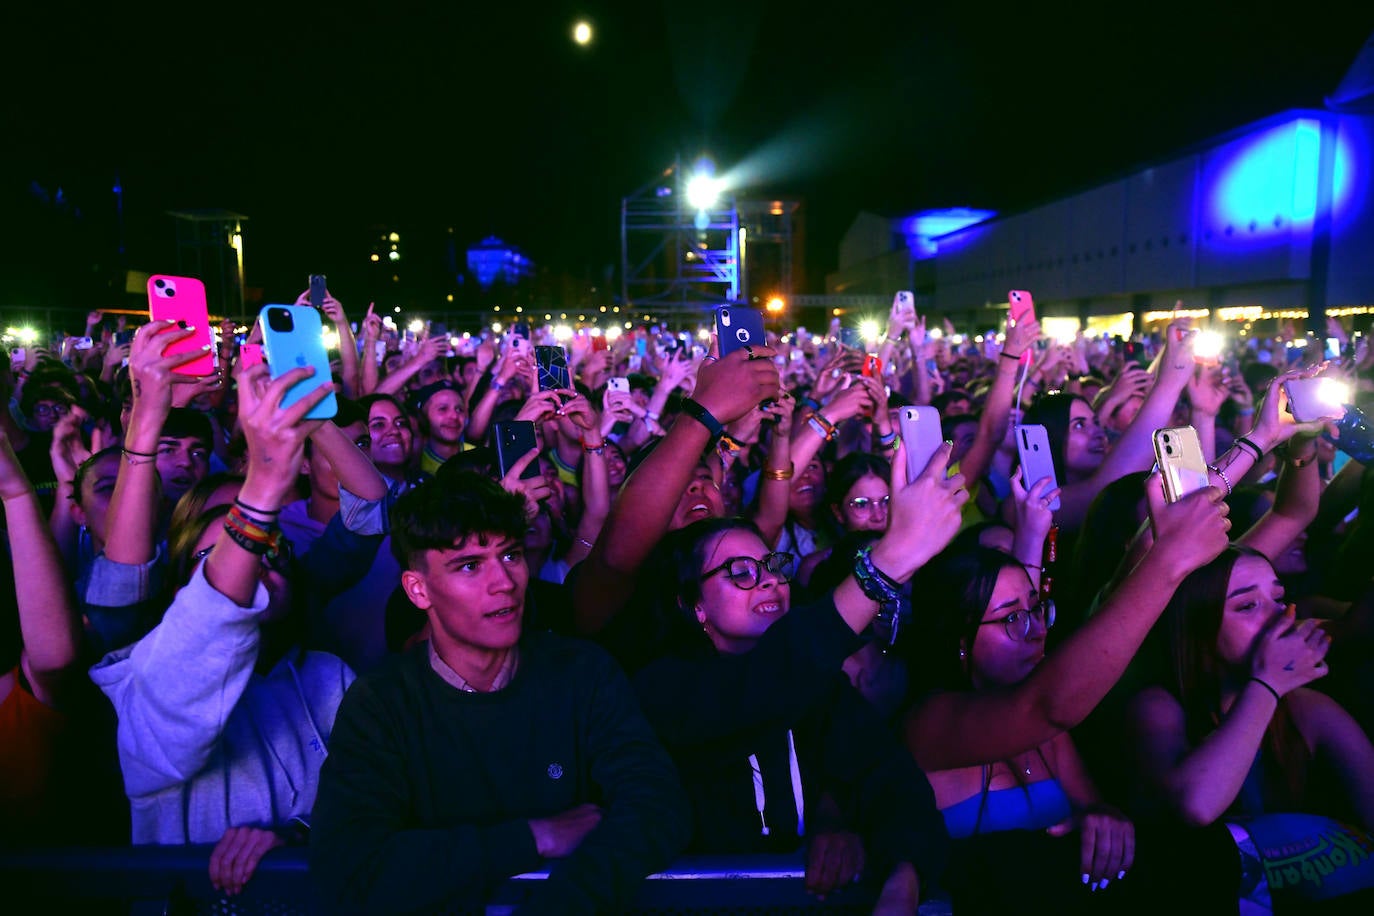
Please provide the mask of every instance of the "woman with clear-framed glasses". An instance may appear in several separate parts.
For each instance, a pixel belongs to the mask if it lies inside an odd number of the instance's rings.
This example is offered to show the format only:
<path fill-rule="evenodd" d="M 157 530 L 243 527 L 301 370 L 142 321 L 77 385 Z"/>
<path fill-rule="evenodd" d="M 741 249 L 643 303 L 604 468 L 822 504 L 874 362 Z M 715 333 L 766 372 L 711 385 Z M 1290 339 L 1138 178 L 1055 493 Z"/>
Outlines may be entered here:
<path fill-rule="evenodd" d="M 1093 619 L 1047 656 L 1046 635 L 1056 620 L 1052 603 L 1041 598 L 1038 572 L 1011 554 L 975 545 L 954 546 L 926 566 L 913 583 L 917 620 L 900 649 L 921 684 L 904 724 L 908 748 L 928 775 L 956 849 L 947 882 L 958 912 L 1157 911 L 1177 890 L 1176 875 L 1187 874 L 1191 904 L 1208 901 L 1198 912 L 1233 912 L 1239 877 L 1228 838 L 1213 832 L 1148 833 L 1138 839 L 1136 825 L 1105 803 L 1069 735 L 1118 679 L 1183 576 L 1224 549 L 1228 525 L 1219 493 L 1209 490 L 1167 506 L 1156 478 L 1152 483 L 1151 514 L 1158 535 L 1150 553 L 1107 599 Z"/>
<path fill-rule="evenodd" d="M 889 480 L 891 468 L 885 459 L 869 453 L 855 452 L 838 461 L 828 477 L 827 500 L 833 521 L 841 530 L 841 536 L 866 532 L 881 534 L 887 530 L 891 498 Z M 827 546 L 803 557 L 797 568 L 796 581 L 807 586 L 816 567 L 831 555 L 834 546 Z"/>
<path fill-rule="evenodd" d="M 676 761 L 694 811 L 695 834 L 689 850 L 704 854 L 807 853 L 805 887 L 819 896 L 866 877 L 885 902 L 914 908 L 922 890 L 931 886 L 942 867 L 945 838 L 922 775 L 878 716 L 841 673 L 844 660 L 863 644 L 860 635 L 879 614 L 895 611 L 900 585 L 954 536 L 967 495 L 960 476 L 946 477 L 947 445 L 921 477 L 907 485 L 903 456 L 897 455 L 892 487 L 893 526 L 853 561 L 854 572 L 818 602 L 793 609 L 788 554 L 770 550 L 754 524 L 740 519 L 703 520 L 668 535 L 655 554 L 652 578 L 660 595 L 658 658 L 638 672 L 634 681 L 647 716 Z"/>

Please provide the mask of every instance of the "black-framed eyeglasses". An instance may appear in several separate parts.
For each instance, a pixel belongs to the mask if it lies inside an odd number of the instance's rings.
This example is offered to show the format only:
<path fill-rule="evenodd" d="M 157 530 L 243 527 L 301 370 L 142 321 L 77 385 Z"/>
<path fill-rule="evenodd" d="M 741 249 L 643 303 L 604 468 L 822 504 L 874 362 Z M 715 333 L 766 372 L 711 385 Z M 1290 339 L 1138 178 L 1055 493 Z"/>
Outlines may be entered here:
<path fill-rule="evenodd" d="M 890 496 L 885 496 L 875 499 L 867 497 L 858 497 L 848 500 L 847 505 L 856 512 L 863 513 L 869 513 L 880 507 L 884 512 L 888 509 L 890 502 Z"/>
<path fill-rule="evenodd" d="M 1038 617 L 1048 631 L 1054 625 L 1056 613 L 1054 603 L 1048 600 L 1043 600 L 1038 602 L 1029 609 L 1016 609 L 997 619 L 980 622 L 978 626 L 1003 625 L 1008 638 L 1014 641 L 1023 641 L 1028 638 L 1033 617 Z"/>
<path fill-rule="evenodd" d="M 771 552 L 761 559 L 744 556 L 730 558 L 717 567 L 702 574 L 700 582 L 723 572 L 732 584 L 741 589 L 748 590 L 755 588 L 759 582 L 764 569 L 784 584 L 790 581 L 790 571 L 794 558 L 792 554 L 787 552 Z"/>
<path fill-rule="evenodd" d="M 271 547 L 266 554 L 262 555 L 262 562 L 271 571 L 284 574 L 289 572 L 294 552 L 291 542 L 285 535 L 278 532 Z M 212 545 L 192 554 L 192 563 L 193 567 L 210 555 L 216 545 Z"/>

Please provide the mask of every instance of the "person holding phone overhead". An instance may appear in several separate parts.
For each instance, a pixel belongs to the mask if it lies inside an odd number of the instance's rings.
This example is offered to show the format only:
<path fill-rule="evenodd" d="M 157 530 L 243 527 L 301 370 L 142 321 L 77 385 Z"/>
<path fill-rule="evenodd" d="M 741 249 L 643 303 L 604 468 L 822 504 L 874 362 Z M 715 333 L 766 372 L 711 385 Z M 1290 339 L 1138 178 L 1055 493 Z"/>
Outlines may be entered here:
<path fill-rule="evenodd" d="M 1045 635 L 1054 622 L 1053 606 L 1042 600 L 1030 570 L 1012 555 L 977 546 L 951 547 L 920 571 L 912 585 L 929 614 L 919 633 L 898 641 L 918 689 L 904 725 L 907 747 L 929 778 L 957 850 L 947 881 L 957 912 L 1077 912 L 1089 894 L 1108 891 L 1112 907 L 1151 912 L 1169 898 L 1171 855 L 1183 842 L 1137 843 L 1134 824 L 1103 803 L 1069 735 L 1101 700 L 1123 672 L 1180 581 L 1225 548 L 1229 524 L 1220 492 L 1209 488 L 1170 506 L 1157 479 L 1151 481 L 1151 514 L 1156 532 L 1154 547 L 1104 603 L 1101 610 L 1055 652 L 1045 654 Z M 1199 887 L 1195 899 L 1233 900 L 1240 876 L 1225 874 L 1226 837 L 1202 838 L 1193 849 L 1212 850 L 1215 882 Z M 1038 500 L 1020 511 L 1043 516 L 1039 529 L 1045 529 L 1050 511 Z M 999 882 L 986 880 L 995 863 L 1003 863 Z"/>

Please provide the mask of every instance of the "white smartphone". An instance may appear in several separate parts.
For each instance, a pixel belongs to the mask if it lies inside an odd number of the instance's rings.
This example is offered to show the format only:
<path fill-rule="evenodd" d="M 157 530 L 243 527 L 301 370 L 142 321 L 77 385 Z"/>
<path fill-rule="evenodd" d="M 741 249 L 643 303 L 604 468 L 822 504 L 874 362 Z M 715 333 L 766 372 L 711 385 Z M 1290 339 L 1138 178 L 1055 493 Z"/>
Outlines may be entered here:
<path fill-rule="evenodd" d="M 1153 435 L 1154 452 L 1163 478 L 1166 501 L 1173 504 L 1188 494 L 1210 485 L 1207 464 L 1196 431 L 1189 427 L 1157 429 Z"/>
<path fill-rule="evenodd" d="M 1308 422 L 1324 419 L 1339 419 L 1345 415 L 1345 406 L 1350 400 L 1351 395 L 1349 385 L 1331 377 L 1314 378 L 1294 379 L 1283 384 L 1283 389 L 1288 402 L 1288 410 L 1297 422 Z"/>
<path fill-rule="evenodd" d="M 607 383 L 607 388 L 608 392 L 624 393 L 628 394 L 630 391 L 629 379 L 625 377 L 612 377 Z"/>
<path fill-rule="evenodd" d="M 902 409 L 899 421 L 900 430 L 907 463 L 908 480 L 914 480 L 924 472 L 934 454 L 944 441 L 938 409 L 927 406 L 909 406 Z"/>
<path fill-rule="evenodd" d="M 1050 484 L 1046 491 L 1056 489 L 1058 485 L 1052 453 L 1046 428 L 1042 425 L 1018 425 L 1013 429 L 1022 472 L 1022 483 L 1028 491 L 1041 480 L 1049 478 Z M 1061 505 L 1059 497 L 1055 496 L 1049 504 L 1050 511 L 1058 511 Z"/>

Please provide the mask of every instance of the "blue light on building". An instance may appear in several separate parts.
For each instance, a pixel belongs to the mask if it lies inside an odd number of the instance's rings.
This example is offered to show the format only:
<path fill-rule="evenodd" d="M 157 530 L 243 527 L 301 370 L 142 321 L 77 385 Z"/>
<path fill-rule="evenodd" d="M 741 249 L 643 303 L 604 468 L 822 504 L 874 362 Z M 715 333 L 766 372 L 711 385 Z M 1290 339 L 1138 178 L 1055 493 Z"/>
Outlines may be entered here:
<path fill-rule="evenodd" d="M 484 239 L 480 244 L 467 249 L 467 266 L 482 289 L 487 289 L 499 282 L 512 286 L 534 275 L 534 263 L 516 247 L 507 244 L 495 236 Z"/>
<path fill-rule="evenodd" d="M 899 229 L 913 258 L 921 259 L 933 257 L 937 254 L 937 238 L 985 221 L 996 215 L 994 211 L 966 208 L 948 208 L 922 211 L 899 221 Z"/>
<path fill-rule="evenodd" d="M 1317 211 L 1319 165 L 1321 157 L 1322 124 L 1314 118 L 1304 118 L 1278 125 L 1234 144 L 1227 158 L 1215 172 L 1216 178 L 1206 192 L 1209 218 L 1219 225 L 1241 227 L 1255 224 L 1257 233 L 1287 231 L 1289 224 L 1309 225 Z M 1332 213 L 1336 216 L 1351 199 L 1354 159 L 1344 142 L 1337 141 L 1332 178 Z"/>

